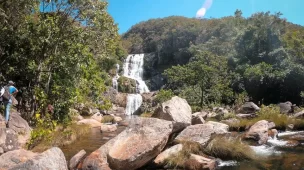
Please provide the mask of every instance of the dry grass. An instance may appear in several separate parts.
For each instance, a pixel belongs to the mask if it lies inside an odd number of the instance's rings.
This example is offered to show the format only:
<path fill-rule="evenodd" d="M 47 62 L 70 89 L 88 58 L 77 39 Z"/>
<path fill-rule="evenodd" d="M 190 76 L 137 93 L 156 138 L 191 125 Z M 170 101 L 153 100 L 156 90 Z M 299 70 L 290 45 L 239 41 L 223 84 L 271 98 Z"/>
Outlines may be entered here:
<path fill-rule="evenodd" d="M 204 148 L 204 152 L 209 155 L 225 160 L 251 160 L 255 158 L 255 155 L 253 151 L 250 147 L 250 146 L 242 142 L 239 138 L 231 137 L 220 136 L 216 136 L 209 142 L 206 148 Z"/>
<path fill-rule="evenodd" d="M 105 117 L 104 115 L 101 121 L 101 123 L 115 123 L 115 121 L 114 117 L 110 115 L 106 115 Z"/>
<path fill-rule="evenodd" d="M 151 117 L 153 113 L 151 112 L 145 112 L 140 115 L 142 117 Z"/>
<path fill-rule="evenodd" d="M 251 126 L 255 123 L 261 120 L 266 120 L 274 122 L 276 126 L 276 129 L 283 130 L 285 130 L 289 124 L 294 124 L 295 129 L 304 129 L 304 120 L 302 119 L 297 119 L 289 116 L 285 114 L 280 114 L 280 110 L 279 107 L 275 106 L 262 106 L 260 112 L 258 112 L 258 116 L 256 118 L 250 119 L 240 119 L 240 122 L 238 123 L 229 124 L 230 128 L 230 129 L 237 130 L 241 130 Z"/>
<path fill-rule="evenodd" d="M 184 167 L 186 161 L 187 161 L 191 154 L 195 154 L 202 155 L 203 153 L 203 149 L 201 145 L 195 142 L 183 141 L 179 142 L 183 145 L 183 149 L 178 153 L 175 155 L 171 156 L 167 159 L 165 161 L 166 163 L 165 167 L 168 167 L 176 169 L 176 168 L 180 168 Z"/>

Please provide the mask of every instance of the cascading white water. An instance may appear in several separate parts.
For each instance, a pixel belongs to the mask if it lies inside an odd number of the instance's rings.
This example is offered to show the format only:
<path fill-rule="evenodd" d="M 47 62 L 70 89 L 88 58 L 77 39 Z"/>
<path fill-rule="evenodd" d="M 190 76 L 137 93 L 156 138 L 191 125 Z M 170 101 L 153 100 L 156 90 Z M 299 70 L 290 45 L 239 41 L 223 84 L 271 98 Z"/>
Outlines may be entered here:
<path fill-rule="evenodd" d="M 134 54 L 132 55 L 128 55 L 127 59 L 126 59 L 124 64 L 123 67 L 124 73 L 122 74 L 126 77 L 136 80 L 136 89 L 137 93 L 140 93 L 149 92 L 149 90 L 147 86 L 143 80 L 143 74 L 144 54 Z M 126 115 L 131 115 L 141 106 L 142 102 L 142 96 L 139 94 L 129 94 L 127 97 Z"/>
<path fill-rule="evenodd" d="M 123 76 L 136 80 L 137 86 L 137 92 L 140 93 L 149 92 L 149 90 L 142 78 L 143 76 L 143 70 L 144 58 L 144 54 L 136 54 L 132 55 L 128 55 L 128 56 L 123 66 L 124 72 Z"/>
<path fill-rule="evenodd" d="M 115 88 L 118 92 L 118 81 L 119 77 L 120 77 L 118 73 L 120 68 L 119 69 L 119 64 L 116 64 L 116 75 L 112 78 L 112 82 L 113 88 Z"/>
<path fill-rule="evenodd" d="M 128 94 L 127 99 L 126 111 L 126 115 L 131 115 L 141 106 L 142 102 L 142 96 L 139 94 Z"/>

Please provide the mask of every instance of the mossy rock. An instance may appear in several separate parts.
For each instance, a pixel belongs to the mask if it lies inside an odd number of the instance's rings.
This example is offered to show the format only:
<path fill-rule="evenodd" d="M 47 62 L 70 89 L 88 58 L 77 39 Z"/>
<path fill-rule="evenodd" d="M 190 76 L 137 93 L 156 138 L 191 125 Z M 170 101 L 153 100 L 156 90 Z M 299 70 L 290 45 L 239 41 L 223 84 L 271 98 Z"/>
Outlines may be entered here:
<path fill-rule="evenodd" d="M 118 79 L 118 90 L 119 92 L 128 93 L 136 93 L 136 80 L 122 76 Z"/>

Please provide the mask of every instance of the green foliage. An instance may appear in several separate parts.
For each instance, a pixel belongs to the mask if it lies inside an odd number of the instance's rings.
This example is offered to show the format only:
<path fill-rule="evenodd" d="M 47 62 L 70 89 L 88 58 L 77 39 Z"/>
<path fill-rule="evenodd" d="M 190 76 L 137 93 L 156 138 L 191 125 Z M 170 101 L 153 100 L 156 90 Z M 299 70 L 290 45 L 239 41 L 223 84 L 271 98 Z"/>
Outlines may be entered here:
<path fill-rule="evenodd" d="M 51 138 L 50 134 L 54 131 L 57 125 L 57 122 L 51 119 L 50 115 L 47 115 L 43 118 L 41 118 L 41 115 L 37 113 L 35 116 L 36 128 L 31 131 L 31 136 L 29 142 L 28 141 L 27 146 L 30 150 L 31 149 L 37 145 L 42 141 L 45 140 L 47 141 L 51 139 Z"/>
<path fill-rule="evenodd" d="M 284 101 L 290 101 L 297 104 L 302 104 L 302 98 L 300 94 L 304 89 L 304 70 L 303 47 L 304 41 L 304 27 L 292 24 L 281 18 L 282 13 L 274 13 L 266 12 L 256 13 L 247 18 L 242 17 L 242 11 L 237 10 L 234 15 L 217 19 L 197 20 L 197 19 L 181 17 L 169 17 L 161 19 L 155 19 L 140 23 L 132 27 L 128 32 L 123 35 L 123 44 L 130 52 L 135 53 L 141 52 L 148 53 L 154 53 L 157 57 L 149 67 L 160 72 L 164 72 L 168 79 L 165 89 L 169 89 L 173 90 L 175 94 L 184 97 L 193 106 L 200 107 L 214 103 L 220 103 L 231 104 L 235 102 L 241 93 L 246 93 L 249 100 L 266 104 L 276 103 Z M 147 74 L 147 79 L 154 75 Z"/>
<path fill-rule="evenodd" d="M 201 107 L 208 104 L 214 103 L 229 102 L 232 92 L 229 86 L 229 76 L 227 70 L 226 64 L 227 60 L 223 57 L 218 56 L 206 51 L 199 50 L 199 47 L 192 47 L 191 49 L 195 56 L 192 61 L 187 64 L 182 66 L 178 65 L 166 70 L 164 74 L 167 76 L 169 83 L 173 83 L 177 86 L 181 83 L 193 88 L 192 89 L 196 94 L 191 93 L 199 98 L 199 101 L 194 101 L 197 103 L 191 103 Z"/>
<path fill-rule="evenodd" d="M 122 76 L 120 78 L 119 76 L 118 83 L 118 91 L 125 93 L 136 93 L 136 80 L 126 77 Z"/>
<path fill-rule="evenodd" d="M 107 73 L 114 65 L 117 61 L 123 57 L 126 53 L 122 46 L 118 33 L 118 29 L 112 18 L 107 12 L 107 2 L 103 1 L 88 0 L 70 1 L 58 1 L 14 0 L 0 3 L 0 15 L 3 16 L 0 20 L 0 57 L 2 61 L 0 70 L 1 72 L 1 83 L 7 82 L 8 78 L 16 81 L 16 85 L 22 93 L 22 111 L 26 118 L 30 119 L 34 117 L 34 113 L 39 112 L 43 116 L 48 112 L 46 108 L 50 103 L 54 108 L 52 115 L 52 119 L 61 120 L 65 119 L 69 108 L 74 104 L 79 102 L 88 103 L 101 107 L 108 108 L 109 102 L 103 99 L 101 95 L 106 90 L 105 83 L 109 79 Z"/>
<path fill-rule="evenodd" d="M 157 94 L 154 100 L 154 101 L 158 103 L 162 103 L 171 99 L 174 95 L 174 94 L 171 89 L 167 90 L 161 89 Z"/>

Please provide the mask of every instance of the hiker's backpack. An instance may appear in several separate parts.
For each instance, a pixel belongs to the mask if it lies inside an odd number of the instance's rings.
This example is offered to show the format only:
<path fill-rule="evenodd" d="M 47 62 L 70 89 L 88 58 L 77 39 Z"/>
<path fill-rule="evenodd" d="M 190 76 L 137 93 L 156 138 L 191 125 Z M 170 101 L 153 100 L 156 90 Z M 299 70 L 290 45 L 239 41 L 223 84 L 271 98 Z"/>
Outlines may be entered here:
<path fill-rule="evenodd" d="M 3 88 L 2 86 L 1 93 L 1 97 L 5 100 L 7 101 L 11 99 L 11 96 L 9 92 L 9 87 L 8 86 L 4 86 Z"/>

